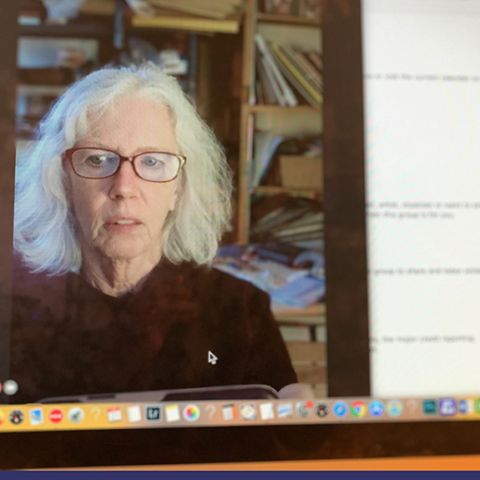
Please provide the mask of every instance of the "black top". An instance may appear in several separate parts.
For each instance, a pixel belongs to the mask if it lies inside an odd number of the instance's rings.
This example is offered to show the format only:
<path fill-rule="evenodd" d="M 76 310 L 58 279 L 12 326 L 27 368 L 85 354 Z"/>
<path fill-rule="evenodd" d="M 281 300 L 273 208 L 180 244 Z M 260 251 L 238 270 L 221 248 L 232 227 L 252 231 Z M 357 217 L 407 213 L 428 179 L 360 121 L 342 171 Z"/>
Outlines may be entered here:
<path fill-rule="evenodd" d="M 27 274 L 25 269 L 16 269 L 13 303 L 10 377 L 19 383 L 19 392 L 9 399 L 14 403 L 36 402 L 44 397 L 191 388 L 245 384 L 262 384 L 271 386 L 277 390 L 297 380 L 277 325 L 270 311 L 268 295 L 250 284 L 219 271 L 187 263 L 177 266 L 163 259 L 136 291 L 117 298 L 106 295 L 85 282 L 81 276 L 73 274 L 55 277 Z M 215 365 L 207 362 L 209 350 L 219 359 Z"/>

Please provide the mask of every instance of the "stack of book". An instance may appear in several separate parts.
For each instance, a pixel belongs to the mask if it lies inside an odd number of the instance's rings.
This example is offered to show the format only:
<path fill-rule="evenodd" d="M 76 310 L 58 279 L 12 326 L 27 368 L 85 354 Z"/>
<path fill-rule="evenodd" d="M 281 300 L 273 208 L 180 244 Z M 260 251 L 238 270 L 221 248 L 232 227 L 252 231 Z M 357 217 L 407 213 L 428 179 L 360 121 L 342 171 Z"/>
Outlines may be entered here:
<path fill-rule="evenodd" d="M 289 243 L 306 248 L 319 250 L 323 249 L 324 227 L 324 217 L 319 201 L 298 197 L 291 197 L 280 194 L 257 200 L 252 206 L 252 225 L 250 231 L 250 242 L 255 243 L 265 243 L 270 242 Z"/>
<path fill-rule="evenodd" d="M 309 104 L 314 107 L 319 107 L 323 102 L 323 78 L 321 73 L 322 63 L 320 53 L 313 51 L 308 51 L 288 45 L 279 45 L 273 42 L 268 42 L 258 33 L 254 36 L 257 47 L 255 90 L 255 104 L 288 106 L 292 107 L 302 104 Z"/>
<path fill-rule="evenodd" d="M 273 160 L 275 152 L 284 139 L 284 136 L 271 131 L 259 131 L 254 134 L 254 152 L 252 166 L 252 170 L 250 178 L 250 188 L 252 192 L 258 187 L 264 178 Z"/>

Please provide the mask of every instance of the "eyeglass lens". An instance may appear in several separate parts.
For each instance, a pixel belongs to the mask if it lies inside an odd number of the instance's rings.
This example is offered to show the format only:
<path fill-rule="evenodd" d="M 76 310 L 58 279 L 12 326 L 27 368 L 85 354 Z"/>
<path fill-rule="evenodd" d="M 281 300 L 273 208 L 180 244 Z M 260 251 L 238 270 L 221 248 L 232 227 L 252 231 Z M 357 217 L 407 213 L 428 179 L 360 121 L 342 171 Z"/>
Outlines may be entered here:
<path fill-rule="evenodd" d="M 103 178 L 111 176 L 118 170 L 121 162 L 120 156 L 116 153 L 97 149 L 82 149 L 74 152 L 72 156 L 72 161 L 74 170 L 79 176 L 87 178 Z M 174 155 L 157 152 L 152 152 L 139 155 L 134 160 L 134 166 L 137 174 L 142 178 L 150 181 L 161 182 L 173 180 L 178 173 L 180 166 L 180 159 Z"/>

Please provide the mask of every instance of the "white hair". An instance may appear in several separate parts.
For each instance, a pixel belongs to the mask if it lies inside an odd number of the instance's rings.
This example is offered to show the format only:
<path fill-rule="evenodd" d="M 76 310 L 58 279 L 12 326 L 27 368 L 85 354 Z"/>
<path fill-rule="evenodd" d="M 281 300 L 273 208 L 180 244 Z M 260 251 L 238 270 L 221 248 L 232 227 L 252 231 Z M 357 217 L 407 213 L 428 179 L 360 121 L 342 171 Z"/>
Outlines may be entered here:
<path fill-rule="evenodd" d="M 179 175 L 180 191 L 175 210 L 168 215 L 163 229 L 162 254 L 172 262 L 193 261 L 199 264 L 210 263 L 216 253 L 221 236 L 228 227 L 231 215 L 232 176 L 221 147 L 213 133 L 200 117 L 174 77 L 169 76 L 152 63 L 118 68 L 107 67 L 93 73 L 74 84 L 63 94 L 40 124 L 36 140 L 23 159 L 17 161 L 14 224 L 14 246 L 28 266 L 35 272 L 42 271 L 54 275 L 81 270 L 82 256 L 76 233 L 76 220 L 67 200 L 64 186 L 65 176 L 62 161 L 64 152 L 73 146 L 89 129 L 86 113 L 102 115 L 121 97 L 128 95 L 143 95 L 155 102 L 168 108 L 173 121 L 174 132 L 181 154 L 188 158 Z"/>

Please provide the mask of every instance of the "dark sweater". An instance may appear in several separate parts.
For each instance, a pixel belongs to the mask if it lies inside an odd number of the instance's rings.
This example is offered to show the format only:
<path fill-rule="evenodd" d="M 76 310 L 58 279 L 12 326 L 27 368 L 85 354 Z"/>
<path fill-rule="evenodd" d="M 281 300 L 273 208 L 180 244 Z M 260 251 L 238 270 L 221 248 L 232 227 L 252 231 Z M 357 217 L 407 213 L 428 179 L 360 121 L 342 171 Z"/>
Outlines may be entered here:
<path fill-rule="evenodd" d="M 136 291 L 117 298 L 106 295 L 89 285 L 78 275 L 72 274 L 56 277 L 26 274 L 24 269 L 16 269 L 12 323 L 11 352 L 11 376 L 19 385 L 19 392 L 10 399 L 14 403 L 34 402 L 46 397 L 71 395 L 176 389 L 245 384 L 265 384 L 277 389 L 297 381 L 287 351 L 269 307 L 269 296 L 251 284 L 218 271 L 185 263 L 178 267 L 163 259 Z M 216 364 L 207 363 L 209 350 L 219 358 Z"/>

